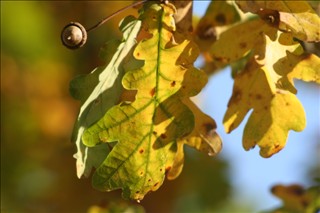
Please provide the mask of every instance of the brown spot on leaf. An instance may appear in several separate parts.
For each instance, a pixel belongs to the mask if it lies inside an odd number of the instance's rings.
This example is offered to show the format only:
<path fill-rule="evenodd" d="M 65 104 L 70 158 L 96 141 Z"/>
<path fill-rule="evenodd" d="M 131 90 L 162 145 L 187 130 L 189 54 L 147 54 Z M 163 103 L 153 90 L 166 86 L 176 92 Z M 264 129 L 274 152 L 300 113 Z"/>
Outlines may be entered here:
<path fill-rule="evenodd" d="M 144 173 L 142 170 L 140 173 L 141 177 Z"/>
<path fill-rule="evenodd" d="M 148 182 L 151 182 L 151 179 L 148 179 Z"/>
<path fill-rule="evenodd" d="M 260 94 L 256 94 L 256 96 L 255 96 L 257 100 L 261 100 L 262 99 L 262 95 Z"/>
<path fill-rule="evenodd" d="M 163 139 L 166 139 L 167 137 L 167 135 L 166 134 L 162 134 L 159 136 Z"/>
<path fill-rule="evenodd" d="M 288 187 L 288 191 L 293 194 L 296 195 L 300 196 L 304 194 L 305 191 L 304 190 L 301 186 L 297 185 L 290 185 L 292 186 Z"/>
<path fill-rule="evenodd" d="M 236 89 L 236 90 L 233 91 L 232 100 L 236 102 L 240 101 L 242 94 L 241 96 L 241 91 Z M 250 93 L 249 96 L 250 98 Z"/>
<path fill-rule="evenodd" d="M 227 63 L 231 60 L 229 58 L 223 57 L 214 57 L 214 61 L 215 60 L 222 63 Z"/>
<path fill-rule="evenodd" d="M 226 18 L 224 14 L 219 13 L 219 15 L 218 13 L 215 17 L 215 20 L 221 25 L 225 25 L 226 23 Z"/>
<path fill-rule="evenodd" d="M 155 95 L 156 89 L 154 88 L 150 91 L 150 95 L 153 97 Z"/>
<path fill-rule="evenodd" d="M 102 101 L 100 100 L 102 99 L 98 98 L 94 100 L 94 104 L 97 105 Z"/>
<path fill-rule="evenodd" d="M 140 149 L 139 152 L 141 155 L 144 151 L 144 149 Z"/>
<path fill-rule="evenodd" d="M 155 131 L 153 131 L 153 135 L 155 135 L 156 137 L 157 133 L 156 131 Z"/>
<path fill-rule="evenodd" d="M 154 184 L 154 187 L 158 187 L 156 186 L 160 183 L 158 182 Z"/>
<path fill-rule="evenodd" d="M 135 54 L 138 56 L 140 56 L 140 53 L 138 52 Z"/>
<path fill-rule="evenodd" d="M 171 87 L 174 87 L 176 84 L 176 82 L 174 81 L 171 82 Z"/>
<path fill-rule="evenodd" d="M 286 106 L 290 106 L 290 105 L 287 101 L 285 104 Z"/>
<path fill-rule="evenodd" d="M 243 42 L 239 43 L 239 45 L 241 49 L 245 49 L 247 47 L 247 43 L 246 42 Z"/>
<path fill-rule="evenodd" d="M 141 192 L 139 191 L 134 192 L 137 194 L 138 194 Z"/>
<path fill-rule="evenodd" d="M 203 126 L 204 126 L 206 130 L 206 134 L 207 133 L 211 131 L 216 128 L 216 127 L 215 123 L 204 123 Z"/>
<path fill-rule="evenodd" d="M 160 171 L 161 172 L 164 170 L 161 168 Z"/>

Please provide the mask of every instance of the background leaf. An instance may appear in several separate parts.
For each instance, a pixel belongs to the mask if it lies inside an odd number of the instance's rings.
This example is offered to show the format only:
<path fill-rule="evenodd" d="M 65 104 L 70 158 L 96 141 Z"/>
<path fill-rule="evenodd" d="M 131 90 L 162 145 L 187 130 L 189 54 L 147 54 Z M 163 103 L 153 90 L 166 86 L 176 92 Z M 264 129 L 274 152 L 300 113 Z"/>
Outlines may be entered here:
<path fill-rule="evenodd" d="M 277 28 L 283 31 L 291 33 L 295 37 L 301 40 L 311 42 L 320 42 L 320 35 L 319 31 L 320 27 L 320 18 L 307 1 L 286 1 L 280 0 L 282 1 L 236 1 L 239 6 L 243 11 L 248 12 L 256 13 L 264 20 L 268 23 Z"/>

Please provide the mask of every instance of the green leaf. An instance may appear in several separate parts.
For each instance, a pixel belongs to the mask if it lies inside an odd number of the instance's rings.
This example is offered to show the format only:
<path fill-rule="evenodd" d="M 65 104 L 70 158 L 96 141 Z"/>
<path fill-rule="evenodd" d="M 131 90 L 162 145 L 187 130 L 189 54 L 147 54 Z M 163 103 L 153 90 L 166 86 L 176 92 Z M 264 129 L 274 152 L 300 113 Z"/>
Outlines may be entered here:
<path fill-rule="evenodd" d="M 77 160 L 77 175 L 80 179 L 81 175 L 89 176 L 92 167 L 97 168 L 103 161 L 109 152 L 109 146 L 105 144 L 90 148 L 83 145 L 81 138 L 84 131 L 90 126 L 102 118 L 106 111 L 119 101 L 122 92 L 121 79 L 124 73 L 123 64 L 124 60 L 128 55 L 132 48 L 136 43 L 135 37 L 136 38 L 141 26 L 141 21 L 137 20 L 130 16 L 123 20 L 120 25 L 120 29 L 123 33 L 123 40 L 119 45 L 119 41 L 114 41 L 106 46 L 111 49 L 105 49 L 101 54 L 108 64 L 103 67 L 99 67 L 87 75 L 75 78 L 70 84 L 70 92 L 73 97 L 80 100 L 82 104 L 78 118 L 75 125 L 72 139 L 75 143 L 77 147 L 77 152 L 74 156 Z"/>
<path fill-rule="evenodd" d="M 251 12 L 257 14 L 264 20 L 268 23 L 277 28 L 283 31 L 291 33 L 295 37 L 301 40 L 309 42 L 320 42 L 320 19 L 316 12 L 312 8 L 307 1 L 293 1 L 289 0 L 287 1 L 236 1 L 240 8 L 245 12 Z"/>
<path fill-rule="evenodd" d="M 134 51 L 134 57 L 139 60 L 144 60 L 143 68 L 127 71 L 122 80 L 124 88 L 130 90 L 138 90 L 134 102 L 123 102 L 109 109 L 102 119 L 84 132 L 82 139 L 87 146 L 93 147 L 102 142 L 108 143 L 118 141 L 103 163 L 96 171 L 93 176 L 93 184 L 97 189 L 108 191 L 123 188 L 123 197 L 139 200 L 143 199 L 146 193 L 157 190 L 163 183 L 166 172 L 170 172 L 173 165 L 178 163 L 176 159 L 177 150 L 182 150 L 180 145 L 176 141 L 188 136 L 196 126 L 193 111 L 185 104 L 184 100 L 199 93 L 208 80 L 205 73 L 194 68 L 193 64 L 199 53 L 194 43 L 187 39 L 179 44 L 175 42 L 173 35 L 175 28 L 173 16 L 175 9 L 172 4 L 161 4 L 147 3 L 141 16 L 143 28 L 141 34 L 146 38 L 137 45 Z M 213 125 L 209 130 L 215 129 Z"/>

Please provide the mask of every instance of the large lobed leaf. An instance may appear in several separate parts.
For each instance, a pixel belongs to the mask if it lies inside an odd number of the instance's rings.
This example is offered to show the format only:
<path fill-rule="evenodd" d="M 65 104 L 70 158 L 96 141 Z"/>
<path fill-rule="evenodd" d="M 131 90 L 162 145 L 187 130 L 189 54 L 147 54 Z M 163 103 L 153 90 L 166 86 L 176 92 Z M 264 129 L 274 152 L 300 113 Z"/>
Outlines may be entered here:
<path fill-rule="evenodd" d="M 93 124 L 103 117 L 107 110 L 119 101 L 122 91 L 121 80 L 124 73 L 123 64 L 124 59 L 127 57 L 132 48 L 136 43 L 135 39 L 141 27 L 141 21 L 137 20 L 133 17 L 129 16 L 120 23 L 120 30 L 124 33 L 122 42 L 115 40 L 108 43 L 106 48 L 102 50 L 101 54 L 107 63 L 105 66 L 97 68 L 87 75 L 80 76 L 71 81 L 70 86 L 70 92 L 73 97 L 81 101 L 81 106 L 78 118 L 75 125 L 72 139 L 75 143 L 77 148 L 77 152 L 74 156 L 77 160 L 76 164 L 78 177 L 84 176 L 88 177 L 93 167 L 97 168 L 103 161 L 109 152 L 109 146 L 106 144 L 101 144 L 94 147 L 88 147 L 84 146 L 81 137 L 84 131 Z"/>
<path fill-rule="evenodd" d="M 141 16 L 143 30 L 139 33 L 144 39 L 138 44 L 133 53 L 135 58 L 144 61 L 143 67 L 126 72 L 122 80 L 125 89 L 138 91 L 134 101 L 124 101 L 108 110 L 102 119 L 85 131 L 82 137 L 83 143 L 89 147 L 94 147 L 102 143 L 117 142 L 102 164 L 93 175 L 93 186 L 99 189 L 107 191 L 122 188 L 124 197 L 139 200 L 143 199 L 146 193 L 157 190 L 163 183 L 166 172 L 171 180 L 181 173 L 183 151 L 182 147 L 184 143 L 189 144 L 208 153 L 214 154 L 220 151 L 221 145 L 221 140 L 215 132 L 215 122 L 209 117 L 204 123 L 198 119 L 205 116 L 197 107 L 190 104 L 188 98 L 197 94 L 208 81 L 205 73 L 194 68 L 193 64 L 198 55 L 198 50 L 194 43 L 187 39 L 177 45 L 174 38 L 175 24 L 173 17 L 176 8 L 171 4 L 161 4 L 147 3 Z"/>
<path fill-rule="evenodd" d="M 290 33 L 281 33 L 261 20 L 257 19 L 253 19 L 238 25 L 222 34 L 220 40 L 215 43 L 211 50 L 212 57 L 219 61 L 223 61 L 227 63 L 235 62 L 249 55 L 246 65 L 242 71 L 236 74 L 232 97 L 229 102 L 227 111 L 224 118 L 224 124 L 226 132 L 230 132 L 239 126 L 247 113 L 252 109 L 253 110 L 245 127 L 243 137 L 243 146 L 247 151 L 257 145 L 261 148 L 260 154 L 264 157 L 269 157 L 281 150 L 285 145 L 289 130 L 302 131 L 305 126 L 305 114 L 302 105 L 295 96 L 296 90 L 293 83 L 294 78 L 310 81 L 319 82 L 320 73 L 319 64 L 319 58 L 314 55 L 303 54 L 303 50 L 299 43 L 295 42 Z M 237 34 L 237 38 L 233 37 Z"/>

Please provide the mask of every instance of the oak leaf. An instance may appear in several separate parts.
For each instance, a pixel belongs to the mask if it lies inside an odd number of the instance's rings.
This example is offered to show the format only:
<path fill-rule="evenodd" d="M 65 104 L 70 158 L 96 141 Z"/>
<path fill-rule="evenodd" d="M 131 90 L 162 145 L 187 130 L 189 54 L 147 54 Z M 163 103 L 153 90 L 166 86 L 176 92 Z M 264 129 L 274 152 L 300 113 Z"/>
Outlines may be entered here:
<path fill-rule="evenodd" d="M 269 157 L 281 150 L 285 145 L 289 130 L 302 131 L 305 126 L 305 114 L 302 106 L 294 94 L 297 92 L 293 83 L 294 78 L 304 79 L 308 81 L 312 81 L 319 82 L 319 58 L 314 55 L 307 55 L 303 53 L 303 49 L 299 43 L 295 42 L 290 33 L 282 33 L 258 19 L 253 19 L 232 28 L 223 33 L 220 38 L 213 46 L 211 52 L 213 57 L 219 62 L 224 64 L 235 62 L 249 55 L 247 62 L 242 70 L 235 75 L 235 80 L 232 97 L 229 102 L 227 111 L 224 117 L 224 124 L 226 132 L 230 132 L 239 126 L 247 113 L 252 109 L 253 110 L 245 127 L 243 137 L 243 146 L 247 151 L 257 145 L 261 148 L 260 153 L 263 157 Z M 238 47 L 230 51 L 232 46 Z M 235 34 L 239 38 L 234 38 Z"/>
<path fill-rule="evenodd" d="M 137 20 L 133 16 L 129 16 L 120 23 L 120 29 L 123 33 L 123 41 L 121 42 L 116 40 L 109 42 L 105 48 L 100 53 L 106 62 L 106 65 L 102 67 L 98 67 L 89 74 L 80 76 L 71 81 L 70 86 L 70 92 L 73 97 L 81 101 L 81 106 L 77 121 L 74 128 L 72 140 L 76 144 L 77 152 L 74 156 L 77 159 L 76 164 L 78 178 L 84 175 L 84 176 L 88 177 L 93 167 L 97 168 L 103 161 L 109 152 L 109 147 L 107 144 L 103 144 L 93 147 L 84 146 L 81 138 L 84 131 L 104 116 L 107 110 L 119 101 L 122 92 L 121 79 L 124 73 L 123 62 L 130 52 L 132 48 L 136 43 L 135 39 L 141 27 L 141 21 Z"/>
<path fill-rule="evenodd" d="M 102 143 L 117 142 L 102 164 L 97 169 L 93 176 L 93 186 L 101 190 L 108 191 L 123 188 L 123 197 L 139 200 L 143 199 L 146 193 L 157 190 L 162 185 L 166 172 L 170 173 L 171 168 L 179 168 L 169 177 L 173 178 L 177 176 L 182 167 L 177 166 L 181 152 L 181 144 L 177 141 L 191 137 L 195 137 L 194 129 L 198 130 L 196 118 L 200 113 L 193 114 L 194 109 L 190 109 L 185 100 L 197 94 L 207 82 L 206 74 L 192 66 L 199 53 L 195 44 L 187 39 L 177 44 L 174 38 L 175 24 L 173 17 L 176 8 L 171 4 L 155 4 L 150 2 L 146 4 L 140 18 L 142 22 L 142 35 L 146 37 L 137 45 L 133 54 L 136 59 L 144 61 L 144 65 L 139 69 L 127 71 L 122 80 L 123 85 L 126 90 L 137 91 L 134 101 L 124 101 L 108 110 L 102 119 L 85 131 L 82 137 L 84 144 L 90 148 Z M 213 136 L 215 127 L 210 119 L 211 126 L 204 131 L 198 132 L 205 134 L 209 131 Z M 209 151 L 209 145 L 193 145 L 197 147 L 203 147 Z M 216 136 L 214 141 L 221 142 L 220 138 Z M 211 135 L 203 135 L 208 138 Z M 217 147 L 216 151 L 220 151 Z"/>

